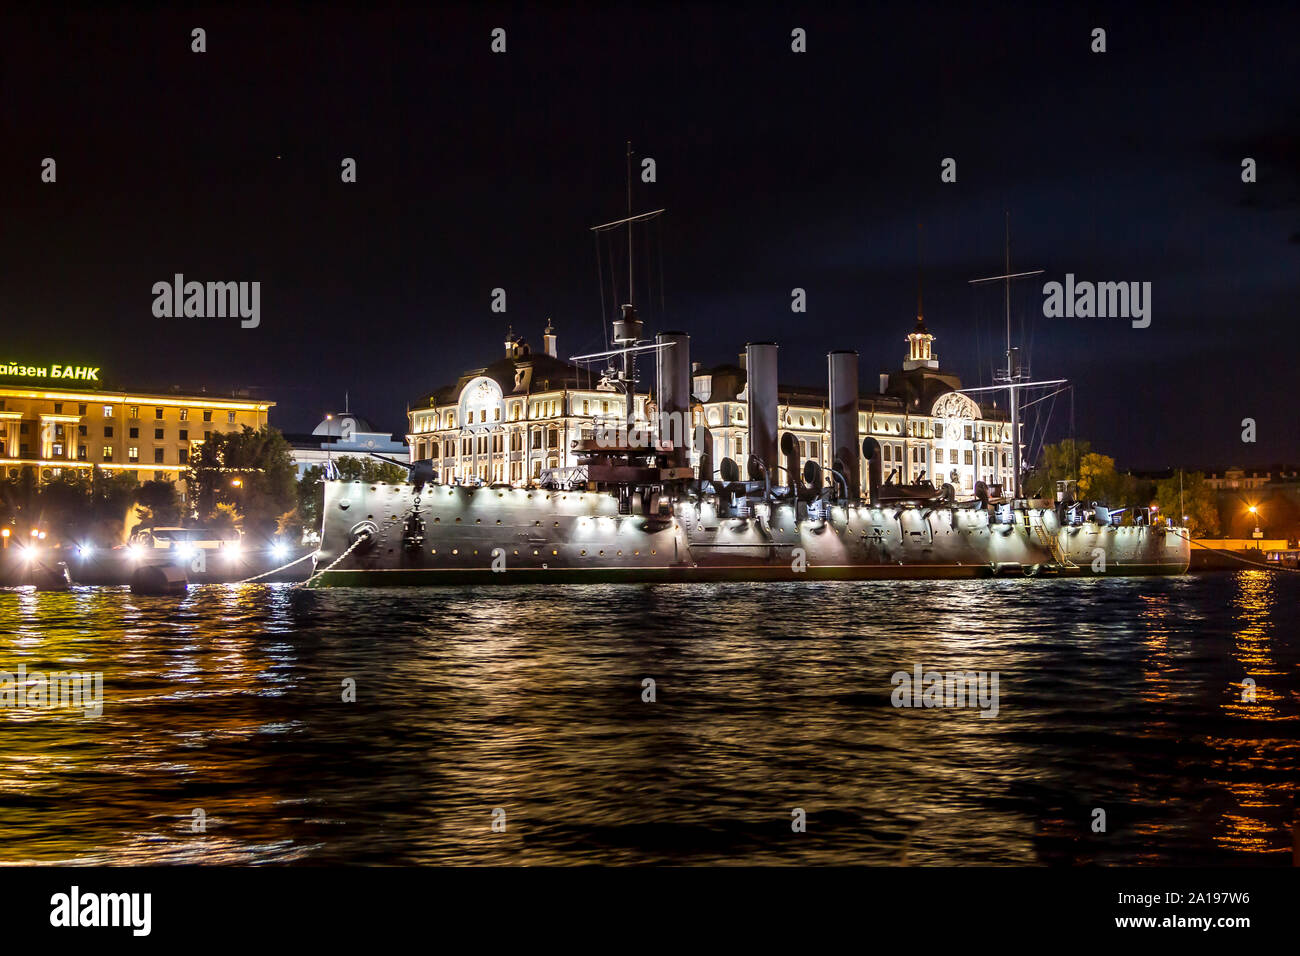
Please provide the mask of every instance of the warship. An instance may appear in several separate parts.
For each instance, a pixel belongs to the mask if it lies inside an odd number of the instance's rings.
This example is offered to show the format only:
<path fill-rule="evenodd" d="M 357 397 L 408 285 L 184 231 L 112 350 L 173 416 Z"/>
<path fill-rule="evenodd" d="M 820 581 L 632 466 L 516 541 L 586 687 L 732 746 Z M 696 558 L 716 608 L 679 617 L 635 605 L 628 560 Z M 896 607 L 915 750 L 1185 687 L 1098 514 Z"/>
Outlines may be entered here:
<path fill-rule="evenodd" d="M 953 485 L 918 479 L 905 485 L 884 472 L 880 443 L 859 433 L 858 353 L 832 350 L 827 357 L 830 468 L 813 459 L 801 460 L 799 443 L 787 433 L 778 447 L 777 344 L 761 341 L 745 346 L 746 398 L 750 447 L 744 470 L 730 457 L 717 458 L 710 433 L 693 409 L 689 334 L 668 330 L 646 339 L 636 307 L 627 302 L 612 323 L 612 348 L 570 360 L 603 365 L 602 385 L 625 396 L 623 421 L 592 426 L 571 442 L 578 466 L 527 484 L 439 483 L 434 460 L 403 462 L 410 476 L 403 484 L 326 480 L 320 545 L 308 587 L 603 582 L 691 582 L 1183 574 L 1191 561 L 1188 530 L 1143 514 L 1130 523 L 1104 505 L 1075 501 L 1070 487 L 1060 488 L 1054 500 L 1022 496 L 1018 392 L 1037 383 L 1027 381 L 1011 343 L 1009 313 L 1006 370 L 995 379 L 1008 393 L 1014 455 L 1010 489 L 977 481 L 969 498 L 959 499 Z M 634 412 L 638 356 L 654 356 L 655 404 L 642 423 Z M 633 215 L 598 228 L 628 226 L 653 214 Z"/>

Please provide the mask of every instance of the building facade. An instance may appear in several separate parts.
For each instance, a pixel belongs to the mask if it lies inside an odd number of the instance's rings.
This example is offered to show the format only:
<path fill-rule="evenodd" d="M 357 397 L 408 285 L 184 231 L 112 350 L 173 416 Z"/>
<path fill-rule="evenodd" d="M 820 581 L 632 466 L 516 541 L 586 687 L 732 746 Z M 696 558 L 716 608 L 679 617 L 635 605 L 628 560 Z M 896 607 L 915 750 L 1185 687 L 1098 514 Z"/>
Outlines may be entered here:
<path fill-rule="evenodd" d="M 325 417 L 309 435 L 285 434 L 299 479 L 312 466 L 326 467 L 331 462 L 343 457 L 368 458 L 372 452 L 398 461 L 408 460 L 410 454 L 406 443 L 395 438 L 392 434 L 376 430 L 366 418 L 346 410 Z"/>
<path fill-rule="evenodd" d="M 592 373 L 558 359 L 556 332 L 548 322 L 542 353 L 533 353 L 522 338 L 507 334 L 504 357 L 485 367 L 465 372 L 456 383 L 421 397 L 409 412 L 411 460 L 432 459 L 442 483 L 486 482 L 525 485 L 578 466 L 572 442 L 602 426 L 616 426 L 624 420 L 623 395 L 593 379 Z M 976 481 L 1010 484 L 1012 446 L 1009 424 L 1000 413 L 959 392 L 960 379 L 942 371 L 932 348 L 933 338 L 919 317 L 900 371 L 879 376 L 879 391 L 859 396 L 859 435 L 875 437 L 881 446 L 884 478 L 903 484 L 929 479 L 937 486 L 948 481 L 959 493 L 972 494 Z M 693 424 L 705 423 L 713 439 L 715 468 L 727 456 L 743 466 L 749 452 L 745 359 L 742 352 L 739 364 L 692 368 Z M 778 391 L 779 444 L 788 432 L 798 443 L 801 460 L 815 459 L 829 475 L 830 429 L 826 389 L 782 387 Z M 634 417 L 642 429 L 656 410 L 649 390 L 635 395 Z M 694 450 L 691 463 L 698 466 L 699 452 Z"/>
<path fill-rule="evenodd" d="M 46 371 L 46 377 L 28 373 L 15 382 L 0 378 L 0 475 L 16 478 L 29 467 L 42 482 L 71 471 L 89 472 L 94 466 L 113 473 L 130 472 L 142 481 L 157 480 L 179 482 L 196 447 L 215 432 L 236 430 L 246 425 L 255 429 L 265 425 L 273 402 L 205 394 L 63 386 L 66 376 L 55 386 L 47 376 L 50 368 L 27 368 L 28 372 Z M 88 387 L 94 380 L 82 380 Z"/>

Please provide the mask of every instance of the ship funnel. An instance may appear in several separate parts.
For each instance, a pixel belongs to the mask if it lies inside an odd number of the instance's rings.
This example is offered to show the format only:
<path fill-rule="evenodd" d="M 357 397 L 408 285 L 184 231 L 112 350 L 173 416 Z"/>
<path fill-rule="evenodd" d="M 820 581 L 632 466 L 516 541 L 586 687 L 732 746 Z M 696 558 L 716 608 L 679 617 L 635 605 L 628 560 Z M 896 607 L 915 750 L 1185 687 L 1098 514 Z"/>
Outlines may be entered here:
<path fill-rule="evenodd" d="M 769 476 L 776 474 L 779 462 L 777 441 L 778 425 L 777 345 L 772 343 L 748 343 L 746 347 L 747 397 L 747 412 L 751 454 L 761 462 Z"/>
<path fill-rule="evenodd" d="M 679 332 L 661 332 L 656 335 L 656 377 L 658 404 L 658 437 L 661 442 L 670 442 L 674 449 L 673 458 L 675 464 L 689 464 L 689 448 L 691 439 L 690 418 L 691 391 L 689 335 Z"/>
<path fill-rule="evenodd" d="M 861 496 L 858 429 L 859 402 L 858 381 L 858 354 L 854 351 L 833 351 L 828 354 L 828 391 L 830 406 L 830 434 L 832 467 L 845 478 L 847 496 L 853 500 Z"/>

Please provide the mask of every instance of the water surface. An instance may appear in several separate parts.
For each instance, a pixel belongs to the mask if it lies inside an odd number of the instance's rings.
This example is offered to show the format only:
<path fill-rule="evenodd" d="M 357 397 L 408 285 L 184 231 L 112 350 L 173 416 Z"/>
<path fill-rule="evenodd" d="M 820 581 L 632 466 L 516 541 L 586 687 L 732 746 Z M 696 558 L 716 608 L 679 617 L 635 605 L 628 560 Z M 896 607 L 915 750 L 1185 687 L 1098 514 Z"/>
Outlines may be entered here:
<path fill-rule="evenodd" d="M 0 592 L 0 669 L 103 671 L 105 710 L 97 719 L 69 711 L 0 709 L 0 863 L 629 864 L 1289 864 L 1300 757 L 1300 576 L 1245 571 L 1158 579 L 670 585 L 596 585 L 312 591 L 283 586 L 196 586 L 182 599 L 136 597 L 123 588 Z M 999 715 L 983 719 L 977 709 L 899 709 L 891 705 L 891 675 L 919 664 L 927 670 L 999 672 Z M 805 811 L 807 832 L 792 832 L 793 809 Z M 1092 832 L 1095 809 L 1106 811 L 1106 833 Z M 356 681 L 356 703 L 342 701 L 346 679 Z M 1254 703 L 1243 701 L 1244 678 L 1254 679 Z M 645 678 L 655 681 L 655 702 L 643 701 Z M 505 833 L 492 830 L 496 809 L 504 811 Z"/>

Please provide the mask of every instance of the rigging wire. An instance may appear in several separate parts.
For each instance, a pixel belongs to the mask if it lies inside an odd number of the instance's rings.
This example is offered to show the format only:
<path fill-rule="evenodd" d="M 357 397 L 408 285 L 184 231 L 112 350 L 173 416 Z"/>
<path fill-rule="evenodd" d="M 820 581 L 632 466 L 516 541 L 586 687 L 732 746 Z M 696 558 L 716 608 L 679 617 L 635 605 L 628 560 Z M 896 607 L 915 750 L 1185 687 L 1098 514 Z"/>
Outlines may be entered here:
<path fill-rule="evenodd" d="M 598 277 L 598 285 L 601 301 L 601 316 L 605 349 L 610 348 L 610 337 L 609 322 L 604 293 L 602 259 L 600 247 L 600 233 L 593 233 L 596 250 Z"/>

